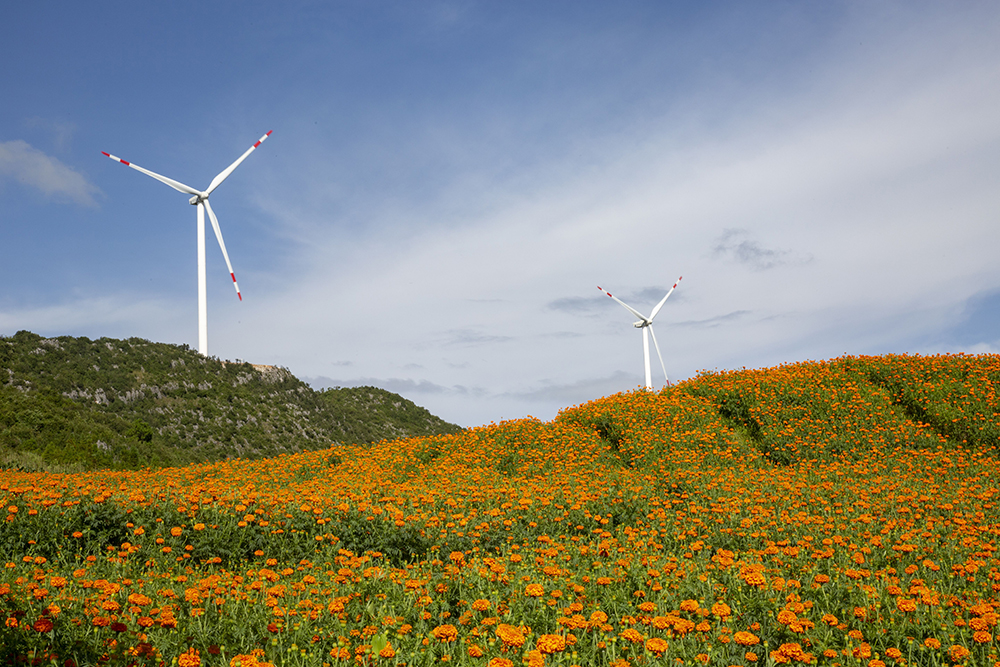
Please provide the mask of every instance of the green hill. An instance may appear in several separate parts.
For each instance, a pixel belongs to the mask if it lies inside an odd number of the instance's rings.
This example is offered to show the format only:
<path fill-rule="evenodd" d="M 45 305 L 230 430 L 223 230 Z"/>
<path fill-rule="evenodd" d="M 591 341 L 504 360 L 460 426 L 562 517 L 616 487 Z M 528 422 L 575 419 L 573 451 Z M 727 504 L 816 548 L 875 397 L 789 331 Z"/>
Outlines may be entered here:
<path fill-rule="evenodd" d="M 62 337 L 47 339 L 23 330 L 10 337 L 0 337 L 0 467 L 59 470 L 177 465 L 236 457 L 257 458 L 328 447 L 332 443 L 367 443 L 383 439 L 457 432 L 461 430 L 398 395 L 373 387 L 315 391 L 283 368 L 207 358 L 188 348 L 133 338 L 127 340 Z"/>

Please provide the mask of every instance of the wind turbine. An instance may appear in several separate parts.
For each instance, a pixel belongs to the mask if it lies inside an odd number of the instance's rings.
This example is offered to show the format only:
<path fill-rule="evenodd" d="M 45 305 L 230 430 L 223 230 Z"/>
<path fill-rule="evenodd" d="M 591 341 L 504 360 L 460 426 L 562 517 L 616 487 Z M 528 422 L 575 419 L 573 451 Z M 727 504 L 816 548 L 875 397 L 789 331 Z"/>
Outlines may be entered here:
<path fill-rule="evenodd" d="M 669 387 L 669 382 L 661 354 L 652 328 L 653 320 L 661 309 L 668 298 L 676 288 L 682 278 L 681 275 L 668 292 L 647 317 L 599 286 L 597 288 L 606 294 L 625 308 L 631 313 L 640 319 L 632 325 L 642 330 L 643 336 L 643 345 L 645 376 L 645 384 L 647 389 L 652 389 L 649 350 L 649 335 L 653 336 L 653 342 L 664 373 L 666 383 Z"/>
<path fill-rule="evenodd" d="M 233 163 L 214 178 L 206 190 L 201 191 L 146 169 L 103 151 L 103 155 L 145 174 L 167 185 L 180 192 L 191 195 L 189 203 L 197 207 L 198 291 L 199 336 L 199 352 L 204 356 L 208 356 L 207 325 L 207 292 L 206 269 L 205 232 L 204 218 L 207 211 L 216 236 L 240 301 L 242 298 L 224 242 L 218 220 L 208 200 L 212 192 L 259 146 L 271 135 L 272 131 L 268 131 Z"/>

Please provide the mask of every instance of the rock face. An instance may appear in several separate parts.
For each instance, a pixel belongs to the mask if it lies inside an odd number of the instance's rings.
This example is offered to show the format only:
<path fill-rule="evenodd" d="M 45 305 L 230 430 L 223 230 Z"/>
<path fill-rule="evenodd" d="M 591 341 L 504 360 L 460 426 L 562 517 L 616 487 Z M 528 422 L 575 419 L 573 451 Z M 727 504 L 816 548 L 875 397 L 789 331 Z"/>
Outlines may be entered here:
<path fill-rule="evenodd" d="M 44 460 L 93 467 L 175 464 L 235 457 L 259 457 L 326 447 L 335 442 L 368 442 L 391 437 L 460 431 L 397 395 L 370 387 L 364 395 L 351 388 L 315 392 L 284 367 L 209 359 L 184 346 L 165 345 L 135 338 L 126 340 L 61 337 L 47 340 L 25 331 L 8 338 L 0 338 L 0 468 L 9 459 L 16 464 L 26 452 L 34 452 Z M 387 413 L 385 405 L 398 404 Z"/>

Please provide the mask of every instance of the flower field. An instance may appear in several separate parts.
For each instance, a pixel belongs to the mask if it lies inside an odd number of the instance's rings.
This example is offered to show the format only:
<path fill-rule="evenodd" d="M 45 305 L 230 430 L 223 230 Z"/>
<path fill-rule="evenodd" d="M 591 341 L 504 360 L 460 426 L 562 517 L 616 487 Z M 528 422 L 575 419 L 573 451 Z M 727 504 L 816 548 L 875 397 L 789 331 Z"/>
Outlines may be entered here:
<path fill-rule="evenodd" d="M 426 665 L 442 663 L 496 667 L 528 665 L 996 665 L 1000 604 L 1000 477 L 998 471 L 1000 356 L 850 357 L 757 370 L 708 373 L 657 393 L 636 390 L 566 409 L 553 421 L 516 420 L 448 435 L 343 447 L 258 461 L 235 460 L 180 468 L 56 475 L 0 470 L 0 665 Z"/>

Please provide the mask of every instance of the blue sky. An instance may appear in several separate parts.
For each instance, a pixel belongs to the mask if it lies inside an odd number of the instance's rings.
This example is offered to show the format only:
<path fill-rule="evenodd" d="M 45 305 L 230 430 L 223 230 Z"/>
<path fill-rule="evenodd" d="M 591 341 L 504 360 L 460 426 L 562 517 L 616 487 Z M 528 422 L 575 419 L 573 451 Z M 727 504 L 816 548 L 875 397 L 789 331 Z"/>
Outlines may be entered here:
<path fill-rule="evenodd" d="M 993 3 L 867 2 L 320 2 L 244 3 L 15 3 L 0 28 L 0 229 L 0 336 L 26 329 L 44 335 L 131 337 L 197 346 L 195 212 L 184 195 L 100 155 L 103 150 L 200 189 L 269 129 L 275 133 L 211 196 L 245 300 L 238 301 L 212 233 L 208 235 L 209 345 L 213 356 L 286 366 L 315 387 L 375 384 L 397 392 L 466 427 L 525 415 L 551 419 L 559 409 L 642 383 L 642 340 L 628 313 L 597 290 L 598 284 L 647 313 L 681 274 L 685 277 L 655 321 L 672 381 L 709 369 L 756 367 L 850 353 L 1000 352 L 1000 224 L 1000 5 Z"/>

